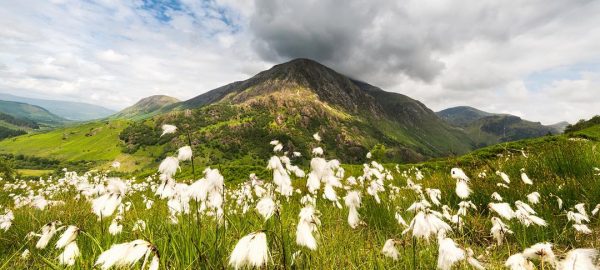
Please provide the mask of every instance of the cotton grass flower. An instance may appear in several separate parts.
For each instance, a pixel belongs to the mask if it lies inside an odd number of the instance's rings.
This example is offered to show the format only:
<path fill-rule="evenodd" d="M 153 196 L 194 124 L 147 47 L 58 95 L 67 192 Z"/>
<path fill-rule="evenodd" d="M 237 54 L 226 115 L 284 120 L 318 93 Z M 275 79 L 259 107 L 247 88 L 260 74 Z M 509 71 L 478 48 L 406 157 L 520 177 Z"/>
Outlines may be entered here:
<path fill-rule="evenodd" d="M 533 260 L 539 260 L 540 262 L 554 264 L 556 261 L 556 257 L 552 249 L 552 243 L 538 243 L 528 248 L 523 251 L 523 257 Z"/>
<path fill-rule="evenodd" d="M 398 260 L 399 254 L 399 253 L 396 246 L 397 241 L 393 239 L 388 239 L 384 244 L 384 245 L 381 251 L 383 255 L 392 259 L 395 261 Z"/>
<path fill-rule="evenodd" d="M 265 265 L 269 259 L 269 253 L 266 235 L 264 232 L 255 232 L 241 238 L 234 248 L 229 258 L 229 265 L 237 269 L 247 267 L 259 268 Z"/>
<path fill-rule="evenodd" d="M 452 239 L 448 238 L 444 238 L 439 241 L 438 254 L 437 269 L 444 270 L 450 270 L 454 264 L 458 262 L 466 259 L 466 254 L 464 250 L 458 247 L 456 243 Z"/>
<path fill-rule="evenodd" d="M 345 196 L 344 201 L 345 199 L 345 205 L 349 208 L 348 223 L 351 228 L 355 229 L 361 223 L 360 216 L 357 209 L 359 208 L 361 204 L 361 200 L 360 193 L 357 191 L 351 191 Z"/>
<path fill-rule="evenodd" d="M 177 127 L 173 125 L 165 124 L 163 125 L 162 126 L 162 131 L 161 137 L 167 134 L 172 134 L 176 132 L 177 131 Z"/>
<path fill-rule="evenodd" d="M 39 249 L 44 249 L 48 244 L 52 237 L 56 234 L 57 230 L 57 225 L 60 225 L 60 221 L 54 221 L 44 225 L 41 229 L 41 234 L 38 236 L 40 237 L 36 244 L 36 248 Z"/>
<path fill-rule="evenodd" d="M 317 141 L 320 142 L 322 139 L 318 132 L 313 134 L 313 138 Z"/>
<path fill-rule="evenodd" d="M 503 244 L 503 241 L 506 236 L 506 234 L 513 234 L 513 233 L 506 224 L 502 222 L 499 218 L 495 217 L 492 217 L 491 220 L 493 225 L 490 231 L 490 232 L 495 240 L 497 241 L 497 245 L 500 246 Z"/>
<path fill-rule="evenodd" d="M 114 218 L 109 226 L 109 233 L 112 235 L 117 235 L 121 233 L 123 229 L 123 225 L 121 223 L 122 217 L 118 216 Z"/>
<path fill-rule="evenodd" d="M 268 196 L 263 198 L 257 203 L 256 208 L 257 212 L 263 217 L 265 221 L 269 219 L 269 218 L 273 216 L 277 208 L 276 204 L 275 203 L 271 197 Z"/>
<path fill-rule="evenodd" d="M 14 219 L 14 215 L 12 211 L 11 210 L 7 210 L 4 215 L 0 215 L 0 229 L 5 230 L 3 231 L 8 231 L 8 230 L 11 226 Z"/>
<path fill-rule="evenodd" d="M 524 184 L 531 185 L 533 185 L 533 181 L 531 180 L 525 172 L 525 169 L 521 169 L 521 180 L 522 180 Z"/>
<path fill-rule="evenodd" d="M 180 167 L 179 166 L 179 159 L 175 157 L 167 157 L 160 163 L 158 171 L 162 174 L 168 176 L 172 176 L 176 174 Z"/>
<path fill-rule="evenodd" d="M 596 264 L 595 261 L 598 256 L 598 251 L 594 249 L 576 249 L 568 252 L 564 260 L 560 261 L 557 268 L 561 270 L 596 270 L 600 269 Z"/>
<path fill-rule="evenodd" d="M 67 228 L 60 237 L 58 241 L 56 243 L 56 248 L 58 249 L 63 248 L 75 240 L 80 230 L 78 227 L 72 225 L 67 227 Z"/>
<path fill-rule="evenodd" d="M 507 220 L 511 220 L 515 217 L 515 213 L 514 211 L 508 203 L 489 203 L 488 205 L 489 209 L 490 209 L 495 212 L 503 218 Z"/>
<path fill-rule="evenodd" d="M 540 197 L 541 197 L 539 193 L 537 192 L 533 192 L 529 194 L 528 193 L 527 198 L 530 203 L 534 205 L 538 203 L 539 203 Z"/>
<path fill-rule="evenodd" d="M 496 173 L 506 184 L 510 184 L 510 180 L 509 176 L 505 173 L 504 172 L 496 171 Z"/>
<path fill-rule="evenodd" d="M 533 270 L 536 268 L 535 267 L 532 262 L 531 262 L 521 253 L 517 253 L 512 255 L 506 260 L 506 261 L 504 265 L 511 270 Z"/>
<path fill-rule="evenodd" d="M 180 161 L 187 161 L 192 159 L 193 154 L 192 150 L 190 146 L 186 146 L 182 147 L 177 150 L 178 154 L 178 155 L 177 159 Z"/>
<path fill-rule="evenodd" d="M 130 268 L 137 262 L 144 258 L 142 269 L 144 269 L 150 255 L 154 255 L 148 268 L 148 270 L 154 270 L 158 269 L 158 253 L 155 247 L 150 243 L 144 240 L 134 240 L 134 241 L 113 245 L 107 250 L 100 254 L 95 264 L 97 266 L 104 270 L 114 267 L 121 268 Z"/>
<path fill-rule="evenodd" d="M 296 235 L 296 243 L 300 246 L 306 247 L 311 250 L 317 250 L 317 244 L 316 239 L 313 234 L 317 230 L 317 226 L 320 226 L 320 220 L 318 217 L 318 213 L 311 204 L 301 209 L 299 216 L 299 221 L 297 226 Z"/>

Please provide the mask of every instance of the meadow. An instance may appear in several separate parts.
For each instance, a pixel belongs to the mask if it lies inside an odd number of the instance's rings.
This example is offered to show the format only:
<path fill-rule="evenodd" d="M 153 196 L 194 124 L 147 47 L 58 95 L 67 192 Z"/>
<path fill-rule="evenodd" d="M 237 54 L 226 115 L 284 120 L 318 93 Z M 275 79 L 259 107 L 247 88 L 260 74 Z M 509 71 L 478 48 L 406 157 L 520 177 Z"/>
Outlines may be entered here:
<path fill-rule="evenodd" d="M 10 181 L 0 180 L 0 269 L 218 269 L 241 268 L 290 269 L 596 269 L 600 202 L 600 153 L 594 140 L 559 136 L 496 146 L 458 158 L 443 159 L 412 165 L 380 164 L 375 156 L 363 165 L 342 165 L 321 146 L 319 136 L 315 133 L 311 158 L 287 151 L 279 141 L 272 140 L 273 157 L 263 163 L 268 173 L 227 178 L 218 168 L 194 164 L 196 177 L 189 176 L 193 154 L 184 144 L 163 161 L 152 176 L 140 178 L 119 174 L 119 162 L 109 169 L 78 174 L 65 169 L 60 177 Z M 302 167 L 294 165 L 303 159 L 309 159 L 310 166 Z M 178 132 L 167 126 L 165 132 Z"/>

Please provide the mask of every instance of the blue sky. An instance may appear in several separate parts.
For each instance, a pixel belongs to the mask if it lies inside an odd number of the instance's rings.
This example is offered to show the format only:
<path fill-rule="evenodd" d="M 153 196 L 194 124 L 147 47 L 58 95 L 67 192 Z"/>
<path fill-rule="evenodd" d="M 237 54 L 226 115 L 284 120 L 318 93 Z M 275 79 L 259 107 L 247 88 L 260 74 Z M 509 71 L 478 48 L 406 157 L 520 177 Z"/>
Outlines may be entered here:
<path fill-rule="evenodd" d="M 600 17 L 600 1 L 578 0 L 556 0 L 497 1 L 487 0 L 455 1 L 419 0 L 387 1 L 330 0 L 312 1 L 248 0 L 179 1 L 55 0 L 46 1 L 24 0 L 8 0 L 0 11 L 0 91 L 23 96 L 90 102 L 119 110 L 148 95 L 163 94 L 186 99 L 231 82 L 245 79 L 275 64 L 299 57 L 311 58 L 353 77 L 421 101 L 434 110 L 460 105 L 467 105 L 493 112 L 512 113 L 534 121 L 550 123 L 566 120 L 572 122 L 600 114 Z"/>

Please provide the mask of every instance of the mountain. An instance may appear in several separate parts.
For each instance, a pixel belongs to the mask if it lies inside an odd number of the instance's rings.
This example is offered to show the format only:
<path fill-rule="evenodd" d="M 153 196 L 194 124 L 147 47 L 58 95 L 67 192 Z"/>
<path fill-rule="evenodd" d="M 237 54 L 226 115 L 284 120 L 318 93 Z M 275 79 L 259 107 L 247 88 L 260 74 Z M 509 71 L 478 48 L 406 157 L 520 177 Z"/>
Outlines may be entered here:
<path fill-rule="evenodd" d="M 454 107 L 443 110 L 437 113 L 437 115 L 452 125 L 462 127 L 466 126 L 473 122 L 482 118 L 495 115 L 495 114 L 482 111 L 471 107 L 465 106 L 457 106 L 459 107 Z"/>
<path fill-rule="evenodd" d="M 112 118 L 137 119 L 141 119 L 150 117 L 154 115 L 164 108 L 170 105 L 180 102 L 179 100 L 173 97 L 168 96 L 164 95 L 154 95 L 142 99 L 135 104 L 123 110 L 112 116 Z"/>
<path fill-rule="evenodd" d="M 364 82 L 347 77 L 317 62 L 307 59 L 296 59 L 289 62 L 277 65 L 246 80 L 232 83 L 207 92 L 189 100 L 166 107 L 163 112 L 203 108 L 203 114 L 188 117 L 199 123 L 215 125 L 211 132 L 203 135 L 205 140 L 216 139 L 221 140 L 220 148 L 234 143 L 236 147 L 251 151 L 240 142 L 252 136 L 251 131 L 261 136 L 253 145 L 262 144 L 280 136 L 291 139 L 291 144 L 299 148 L 311 141 L 295 141 L 291 138 L 311 138 L 312 133 L 319 132 L 324 136 L 325 144 L 351 159 L 362 159 L 367 152 L 378 143 L 388 146 L 387 154 L 392 160 L 417 161 L 432 157 L 453 155 L 467 152 L 472 149 L 473 145 L 469 138 L 460 130 L 449 125 L 439 118 L 434 112 L 418 101 L 401 94 L 388 92 Z M 178 122 L 171 116 L 163 118 L 165 122 Z M 206 114 L 213 115 L 212 119 L 207 119 Z"/>
<path fill-rule="evenodd" d="M 0 100 L 0 112 L 11 116 L 15 118 L 22 119 L 26 119 L 42 124 L 53 126 L 65 123 L 65 122 L 69 121 L 56 115 L 41 107 L 34 105 L 18 102 L 6 101 Z"/>
<path fill-rule="evenodd" d="M 84 121 L 103 118 L 111 115 L 115 113 L 115 111 L 96 105 L 86 103 L 65 101 L 51 100 L 40 99 L 21 97 L 3 93 L 0 93 L 0 100 L 11 101 L 25 103 L 42 107 L 52 113 L 65 119 L 76 121 Z"/>
<path fill-rule="evenodd" d="M 250 168 L 264 168 L 264 160 L 273 155 L 273 146 L 268 143 L 277 138 L 288 152 L 295 151 L 302 153 L 297 162 L 307 166 L 314 147 L 323 147 L 326 157 L 335 157 L 346 163 L 359 163 L 367 161 L 366 154 L 371 150 L 380 162 L 415 162 L 430 158 L 457 155 L 474 149 L 474 143 L 462 129 L 451 126 L 420 102 L 401 94 L 388 92 L 364 82 L 350 78 L 316 62 L 306 59 L 298 59 L 272 67 L 246 80 L 232 83 L 207 92 L 189 100 L 175 103 L 173 99 L 162 97 L 149 97 L 116 115 L 133 116 L 134 120 L 115 117 L 79 125 L 72 125 L 45 133 L 21 136 L 0 142 L 0 154 L 23 154 L 85 163 L 91 166 L 109 166 L 113 160 L 119 160 L 128 170 L 141 169 L 156 170 L 151 167 L 182 145 L 191 145 L 198 164 L 218 167 L 224 170 L 229 166 L 243 165 L 248 171 L 237 171 L 241 178 L 246 176 Z M 162 124 L 172 124 L 178 127 L 178 134 L 161 136 Z M 314 133 L 320 133 L 321 141 L 313 140 Z"/>
<path fill-rule="evenodd" d="M 442 110 L 436 114 L 450 124 L 463 130 L 471 139 L 475 143 L 477 147 L 481 147 L 502 142 L 513 141 L 529 138 L 540 137 L 549 134 L 553 134 L 562 133 L 557 129 L 561 126 L 545 126 L 538 122 L 533 122 L 525 120 L 513 115 L 505 114 L 498 114 L 486 112 L 467 106 L 460 106 Z"/>

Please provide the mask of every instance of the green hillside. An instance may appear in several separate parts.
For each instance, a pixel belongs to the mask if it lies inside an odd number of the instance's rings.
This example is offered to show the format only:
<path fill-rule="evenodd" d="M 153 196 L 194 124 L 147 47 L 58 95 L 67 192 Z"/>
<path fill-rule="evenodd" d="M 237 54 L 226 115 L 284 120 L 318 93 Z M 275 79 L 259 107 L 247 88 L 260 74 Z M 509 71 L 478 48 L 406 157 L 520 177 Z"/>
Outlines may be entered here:
<path fill-rule="evenodd" d="M 16 118 L 24 119 L 28 119 L 38 123 L 50 126 L 54 126 L 62 124 L 68 121 L 67 120 L 49 112 L 49 111 L 41 107 L 24 103 L 0 100 L 0 112 L 6 114 L 10 115 Z"/>
<path fill-rule="evenodd" d="M 555 134 L 562 133 L 565 125 L 563 121 L 552 126 L 545 126 L 538 122 L 527 121 L 516 116 L 507 114 L 497 114 L 486 112 L 467 106 L 460 106 L 442 110 L 436 114 L 450 124 L 464 131 L 473 142 L 477 148 L 504 142 L 513 141 L 544 136 L 550 134 Z"/>
<path fill-rule="evenodd" d="M 47 132 L 30 134 L 4 140 L 0 142 L 0 154 L 10 154 L 48 158 L 66 162 L 87 161 L 93 161 L 94 167 L 107 167 L 114 161 L 119 161 L 123 164 L 124 170 L 135 170 L 151 163 L 153 154 L 151 150 L 139 151 L 138 155 L 124 154 L 119 139 L 119 135 L 130 123 L 126 121 L 105 121 L 82 124 L 75 126 L 60 128 Z"/>
<path fill-rule="evenodd" d="M 84 121 L 104 118 L 115 113 L 115 111 L 97 105 L 86 103 L 66 101 L 40 99 L 23 97 L 2 93 L 0 93 L 0 100 L 17 102 L 29 104 L 41 107 L 47 110 L 53 114 L 65 119 L 76 121 Z"/>

